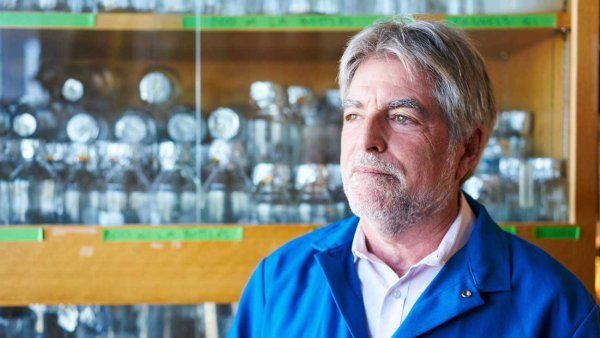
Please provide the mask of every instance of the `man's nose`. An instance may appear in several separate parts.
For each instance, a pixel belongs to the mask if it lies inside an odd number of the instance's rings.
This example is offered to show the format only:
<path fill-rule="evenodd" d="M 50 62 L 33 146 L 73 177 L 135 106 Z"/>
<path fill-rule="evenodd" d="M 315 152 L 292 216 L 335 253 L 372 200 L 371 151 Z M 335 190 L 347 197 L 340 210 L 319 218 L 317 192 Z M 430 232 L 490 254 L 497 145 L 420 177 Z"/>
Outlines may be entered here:
<path fill-rule="evenodd" d="M 375 152 L 380 153 L 385 151 L 387 147 L 386 141 L 385 140 L 384 129 L 379 117 L 377 116 L 368 116 L 363 123 L 359 141 L 361 143 L 361 147 L 366 151 L 371 152 Z"/>

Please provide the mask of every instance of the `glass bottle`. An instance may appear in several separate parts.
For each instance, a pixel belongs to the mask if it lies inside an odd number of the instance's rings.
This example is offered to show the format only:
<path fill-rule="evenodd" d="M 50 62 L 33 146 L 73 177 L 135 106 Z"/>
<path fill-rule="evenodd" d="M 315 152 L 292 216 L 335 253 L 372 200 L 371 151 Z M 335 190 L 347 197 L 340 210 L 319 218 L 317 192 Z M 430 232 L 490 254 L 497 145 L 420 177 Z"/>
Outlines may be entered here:
<path fill-rule="evenodd" d="M 343 189 L 341 169 L 339 164 L 327 164 L 328 180 L 328 189 L 332 198 L 335 207 L 336 213 L 335 219 L 341 219 L 346 218 L 352 216 L 347 199 Z"/>
<path fill-rule="evenodd" d="M 210 154 L 212 158 L 217 164 L 207 179 L 204 185 L 204 191 L 206 196 L 202 221 L 209 223 L 238 223 L 250 221 L 252 206 L 252 189 L 251 184 L 242 167 L 237 159 L 236 153 L 242 149 L 236 149 L 232 143 L 221 139 L 215 139 L 211 144 Z"/>
<path fill-rule="evenodd" d="M 152 220 L 152 224 L 194 223 L 199 221 L 200 200 L 197 192 L 200 186 L 198 180 L 191 167 L 182 164 L 179 160 L 181 157 L 181 150 L 172 142 L 164 142 L 160 144 L 159 154 L 161 165 L 161 170 L 153 184 L 153 192 L 154 204 Z"/>
<path fill-rule="evenodd" d="M 58 121 L 53 111 L 48 108 L 42 107 L 34 108 L 26 104 L 21 104 L 16 106 L 15 105 L 12 123 L 12 131 L 18 136 L 22 138 L 35 138 L 52 139 L 58 127 Z"/>
<path fill-rule="evenodd" d="M 228 145 L 223 147 L 232 149 L 236 157 L 236 163 L 245 171 L 248 166 L 248 157 L 243 145 L 244 139 L 243 131 L 246 124 L 245 119 L 236 110 L 225 107 L 219 107 L 211 113 L 208 119 L 208 132 L 214 140 L 220 140 L 213 146 L 208 148 L 208 160 L 201 163 L 206 163 L 201 170 L 207 170 L 209 175 L 218 164 L 217 160 L 222 154 L 218 153 L 221 149 L 223 144 L 228 143 Z"/>
<path fill-rule="evenodd" d="M 136 338 L 141 337 L 143 318 L 142 313 L 143 307 L 138 305 L 131 305 L 129 306 L 112 306 L 110 307 L 112 323 L 111 328 L 112 337 L 117 338 Z"/>
<path fill-rule="evenodd" d="M 177 73 L 172 69 L 164 67 L 151 67 L 145 71 L 139 82 L 138 88 L 141 101 L 150 105 L 166 105 L 175 102 L 181 94 L 181 82 Z"/>
<path fill-rule="evenodd" d="M 178 106 L 173 108 L 167 123 L 167 134 L 172 141 L 180 143 L 191 143 L 196 140 L 197 126 L 197 122 L 196 115 L 193 109 L 185 106 Z M 206 130 L 206 121 L 199 115 L 200 129 L 199 131 L 201 143 L 205 139 L 207 131 Z"/>
<path fill-rule="evenodd" d="M 323 146 L 319 138 L 315 139 L 306 137 L 311 127 L 307 126 L 304 121 L 306 116 L 314 116 L 316 112 L 316 99 L 312 91 L 306 87 L 298 86 L 289 86 L 287 90 L 288 101 L 290 109 L 289 112 L 290 117 L 289 122 L 290 131 L 289 136 L 289 140 L 291 159 L 291 166 L 306 162 L 313 162 L 307 159 L 307 153 L 319 153 L 319 148 Z M 321 132 L 323 126 L 317 126 L 313 131 L 315 134 Z"/>
<path fill-rule="evenodd" d="M 110 12 L 129 11 L 130 9 L 130 0 L 98 0 L 98 10 L 101 12 Z"/>
<path fill-rule="evenodd" d="M 116 139 L 122 142 L 133 144 L 143 143 L 147 144 L 155 141 L 157 137 L 157 126 L 155 120 L 151 117 L 147 111 L 136 108 L 127 108 L 116 122 L 114 126 L 114 135 Z"/>
<path fill-rule="evenodd" d="M 0 225 L 9 225 L 11 220 L 10 216 L 12 203 L 11 198 L 11 185 L 10 181 L 12 172 L 16 169 L 19 163 L 20 153 L 20 141 L 8 138 L 2 138 L 0 141 Z"/>
<path fill-rule="evenodd" d="M 11 114 L 8 109 L 4 106 L 0 106 L 0 137 L 4 137 L 8 135 L 10 133 L 11 129 Z"/>
<path fill-rule="evenodd" d="M 85 306 L 79 306 L 78 309 L 79 316 L 78 317 L 78 323 L 75 335 L 76 338 L 101 338 L 108 337 L 111 324 L 111 316 L 110 309 L 105 306 L 93 306 L 87 305 Z"/>
<path fill-rule="evenodd" d="M 60 200 L 62 195 L 62 182 L 59 181 L 56 174 L 48 164 L 46 156 L 43 148 L 38 140 L 27 139 L 21 141 L 21 151 L 23 159 L 23 163 L 11 174 L 10 188 L 11 192 L 10 197 L 12 202 L 11 215 L 11 224 L 54 224 L 60 222 L 59 217 L 62 213 Z"/>
<path fill-rule="evenodd" d="M 299 221 L 303 223 L 316 223 L 325 224 L 335 219 L 335 207 L 328 189 L 328 174 L 326 165 L 314 164 L 302 164 L 297 167 L 295 187 L 297 192 L 298 207 L 299 217 Z"/>
<path fill-rule="evenodd" d="M 338 89 L 330 89 L 325 91 L 324 96 L 318 108 L 319 114 L 324 120 L 324 127 L 320 129 L 324 130 L 324 138 L 323 140 L 326 163 L 339 163 L 341 149 L 340 146 L 340 140 L 342 128 L 342 113 L 340 93 Z"/>
<path fill-rule="evenodd" d="M 146 176 L 139 164 L 140 160 L 131 154 L 140 153 L 139 147 L 117 143 L 116 147 L 124 149 L 124 154 L 120 155 L 115 154 L 113 155 L 109 154 L 112 167 L 106 175 L 103 192 L 101 209 L 99 213 L 99 223 L 102 225 L 119 225 L 137 223 L 149 223 L 150 216 L 149 203 L 151 201 L 149 197 L 150 185 Z"/>
<path fill-rule="evenodd" d="M 99 223 L 99 213 L 101 202 L 102 189 L 101 180 L 94 170 L 96 164 L 94 159 L 90 159 L 89 151 L 84 149 L 74 156 L 75 162 L 65 185 L 64 203 L 65 209 L 65 223 L 87 225 Z"/>
<path fill-rule="evenodd" d="M 291 195 L 289 190 L 291 174 L 288 166 L 269 163 L 259 163 L 254 167 L 252 180 L 255 188 L 255 193 L 254 222 L 259 224 L 276 223 L 288 223 L 292 222 L 296 219 L 295 214 L 296 206 L 291 203 Z"/>
<path fill-rule="evenodd" d="M 68 139 L 72 142 L 85 144 L 89 144 L 100 139 L 104 139 L 108 137 L 108 126 L 105 121 L 91 114 L 84 112 L 79 112 L 69 118 L 66 125 L 66 131 Z"/>
<path fill-rule="evenodd" d="M 251 165 L 253 166 L 258 163 L 278 163 L 290 165 L 289 122 L 289 111 L 287 105 L 286 93 L 281 86 L 271 82 L 255 82 L 251 84 L 250 91 L 251 100 L 255 108 L 254 112 L 249 119 L 249 136 L 248 149 Z"/>

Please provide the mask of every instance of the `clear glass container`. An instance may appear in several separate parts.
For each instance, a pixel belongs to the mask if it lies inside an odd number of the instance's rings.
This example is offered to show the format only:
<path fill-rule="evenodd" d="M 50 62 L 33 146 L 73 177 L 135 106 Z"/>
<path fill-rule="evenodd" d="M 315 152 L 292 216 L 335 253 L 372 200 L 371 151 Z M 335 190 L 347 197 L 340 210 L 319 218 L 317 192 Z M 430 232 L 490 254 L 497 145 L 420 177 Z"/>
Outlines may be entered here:
<path fill-rule="evenodd" d="M 252 178 L 253 183 L 255 187 L 255 195 L 254 222 L 259 224 L 282 223 L 289 223 L 293 222 L 297 219 L 296 210 L 296 206 L 293 201 L 290 190 L 291 172 L 288 166 L 269 163 L 259 163 L 254 168 Z"/>
<path fill-rule="evenodd" d="M 86 147 L 82 147 L 76 150 L 72 149 L 74 159 L 71 170 L 65 185 L 64 201 L 65 215 L 65 223 L 73 224 L 92 225 L 99 224 L 99 213 L 101 204 L 102 190 L 101 178 L 98 174 L 97 169 L 97 161 Z"/>
<path fill-rule="evenodd" d="M 147 110 L 137 108 L 127 108 L 115 123 L 114 126 L 114 137 L 121 142 L 136 144 L 147 144 L 156 141 L 158 132 L 156 122 Z"/>
<path fill-rule="evenodd" d="M 185 106 L 175 106 L 171 111 L 167 124 L 167 134 L 172 141 L 180 143 L 191 143 L 196 141 L 196 122 L 197 116 L 192 108 Z M 203 117 L 198 113 L 198 117 L 200 121 L 200 126 L 199 130 L 200 136 L 200 143 L 206 138 L 207 130 L 206 123 Z"/>
<path fill-rule="evenodd" d="M 11 210 L 10 219 L 12 224 L 55 224 L 62 221 L 61 217 L 63 213 L 61 199 L 63 192 L 63 182 L 61 182 L 55 172 L 47 162 L 48 158 L 41 144 L 38 140 L 27 139 L 21 141 L 21 146 L 22 162 L 11 175 L 10 190 Z"/>
<path fill-rule="evenodd" d="M 200 182 L 194 174 L 193 169 L 184 163 L 186 162 L 182 155 L 182 150 L 174 142 L 164 142 L 160 144 L 159 153 L 161 168 L 160 172 L 154 181 L 152 189 L 154 204 L 151 223 L 155 224 L 195 223 L 200 221 L 201 197 L 198 192 L 200 188 Z"/>
<path fill-rule="evenodd" d="M 254 112 L 249 118 L 249 131 L 248 154 L 250 159 L 251 167 L 258 163 L 280 163 L 290 165 L 291 161 L 291 156 L 290 149 L 292 146 L 289 139 L 290 129 L 288 103 L 285 90 L 279 85 L 272 82 L 253 82 L 250 88 L 250 95 L 254 108 Z"/>
<path fill-rule="evenodd" d="M 86 112 L 79 112 L 69 118 L 66 124 L 66 131 L 68 139 L 72 142 L 77 143 L 89 144 L 98 140 L 108 139 L 109 135 L 109 127 L 105 120 L 95 115 L 90 114 Z"/>
<path fill-rule="evenodd" d="M 170 68 L 162 66 L 156 66 L 148 68 L 140 79 L 138 87 L 139 95 L 140 100 L 148 105 L 163 106 L 171 104 L 177 101 L 181 95 L 181 81 L 176 71 Z"/>
<path fill-rule="evenodd" d="M 36 320 L 35 313 L 26 307 L 0 307 L 0 337 L 12 338 L 23 337 L 35 337 L 35 322 Z"/>
<path fill-rule="evenodd" d="M 140 164 L 140 159 L 131 154 L 140 153 L 140 147 L 124 144 L 111 144 L 108 150 L 109 160 L 112 168 L 107 173 L 104 183 L 101 208 L 99 215 L 99 224 L 109 226 L 137 223 L 148 224 L 150 220 L 151 213 L 149 209 L 151 199 L 149 194 L 151 187 L 149 181 Z"/>
<path fill-rule="evenodd" d="M 205 201 L 202 222 L 211 223 L 237 223 L 250 222 L 253 205 L 252 200 L 252 186 L 243 168 L 237 159 L 236 152 L 239 148 L 235 148 L 234 144 L 224 140 L 217 139 L 212 142 L 210 151 L 212 160 L 217 163 L 204 184 Z"/>
<path fill-rule="evenodd" d="M 27 104 L 20 104 L 15 106 L 13 115 L 12 126 L 13 131 L 18 137 L 25 138 L 33 138 L 52 139 L 55 135 L 59 126 L 59 122 L 54 112 L 47 107 L 37 107 L 35 108 Z"/>
<path fill-rule="evenodd" d="M 336 207 L 328 189 L 328 173 L 326 165 L 314 164 L 303 164 L 296 167 L 296 176 L 295 187 L 297 192 L 298 214 L 298 219 L 300 223 L 313 223 L 326 224 L 336 218 Z"/>

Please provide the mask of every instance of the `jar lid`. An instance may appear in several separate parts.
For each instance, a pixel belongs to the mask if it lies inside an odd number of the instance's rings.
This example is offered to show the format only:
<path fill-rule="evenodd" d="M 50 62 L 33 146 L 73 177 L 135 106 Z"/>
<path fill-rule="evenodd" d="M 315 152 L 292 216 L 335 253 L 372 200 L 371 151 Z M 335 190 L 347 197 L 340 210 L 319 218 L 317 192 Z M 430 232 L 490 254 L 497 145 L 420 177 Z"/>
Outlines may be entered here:
<path fill-rule="evenodd" d="M 193 142 L 195 139 L 195 133 L 196 119 L 191 110 L 184 107 L 180 107 L 175 109 L 172 116 L 169 119 L 167 125 L 167 132 L 169 136 L 172 140 L 177 142 L 186 143 Z"/>
<path fill-rule="evenodd" d="M 241 119 L 239 114 L 231 108 L 221 107 L 212 112 L 208 120 L 208 127 L 210 135 L 215 138 L 226 140 L 230 140 L 239 134 L 241 125 Z"/>
<path fill-rule="evenodd" d="M 139 92 L 141 100 L 150 104 L 162 104 L 169 101 L 173 93 L 173 84 L 168 76 L 164 72 L 158 71 L 151 71 L 143 76 L 139 84 Z"/>
<path fill-rule="evenodd" d="M 100 127 L 97 120 L 89 114 L 85 113 L 78 113 L 70 118 L 67 123 L 66 131 L 69 138 L 72 142 L 83 143 L 88 143 L 93 141 L 97 139 L 100 133 Z"/>
<path fill-rule="evenodd" d="M 76 102 L 80 100 L 84 95 L 84 91 L 85 91 L 83 83 L 79 79 L 73 78 L 68 78 L 63 84 L 61 89 L 61 93 L 64 98 L 68 101 L 72 102 Z"/>

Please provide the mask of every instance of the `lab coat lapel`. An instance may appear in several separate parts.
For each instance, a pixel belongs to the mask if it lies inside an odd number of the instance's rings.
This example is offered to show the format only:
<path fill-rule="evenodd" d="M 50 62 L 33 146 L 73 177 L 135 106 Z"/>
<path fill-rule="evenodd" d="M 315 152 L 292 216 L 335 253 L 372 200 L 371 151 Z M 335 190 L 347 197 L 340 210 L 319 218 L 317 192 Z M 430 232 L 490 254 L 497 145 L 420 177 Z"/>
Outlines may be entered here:
<path fill-rule="evenodd" d="M 316 253 L 315 257 L 319 264 L 324 274 L 332 296 L 339 311 L 342 315 L 353 337 L 367 337 L 368 333 L 361 291 L 359 281 L 354 268 L 353 257 L 351 251 L 351 246 L 348 244 L 343 246 Z"/>
<path fill-rule="evenodd" d="M 477 218 L 470 238 L 466 245 L 453 256 L 419 298 L 406 318 L 393 337 L 414 337 L 425 333 L 476 307 L 485 306 L 482 293 L 489 292 L 501 292 L 510 290 L 510 255 L 506 235 L 490 217 L 484 207 L 465 194 L 470 205 Z"/>

